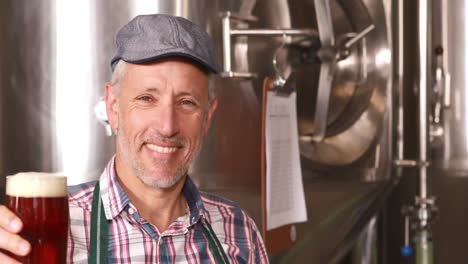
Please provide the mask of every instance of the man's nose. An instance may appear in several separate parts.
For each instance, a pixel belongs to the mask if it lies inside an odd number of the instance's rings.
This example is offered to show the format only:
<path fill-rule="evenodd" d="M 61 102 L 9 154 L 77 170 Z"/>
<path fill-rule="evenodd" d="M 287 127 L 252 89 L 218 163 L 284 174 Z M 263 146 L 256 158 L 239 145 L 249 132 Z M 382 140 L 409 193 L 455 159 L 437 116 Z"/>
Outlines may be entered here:
<path fill-rule="evenodd" d="M 168 105 L 170 104 L 162 106 L 161 106 L 158 112 L 158 130 L 160 134 L 167 137 L 171 137 L 176 135 L 179 131 L 178 119 L 176 110 L 174 105 Z"/>

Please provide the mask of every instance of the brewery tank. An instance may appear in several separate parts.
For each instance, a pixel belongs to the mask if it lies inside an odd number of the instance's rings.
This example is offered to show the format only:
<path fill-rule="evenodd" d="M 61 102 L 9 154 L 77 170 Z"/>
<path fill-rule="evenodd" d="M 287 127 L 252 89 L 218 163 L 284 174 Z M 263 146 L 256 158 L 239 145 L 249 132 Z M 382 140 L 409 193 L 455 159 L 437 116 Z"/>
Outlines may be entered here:
<path fill-rule="evenodd" d="M 94 117 L 94 104 L 102 94 L 101 84 L 108 71 L 97 59 L 94 48 L 101 41 L 96 39 L 95 31 L 92 25 L 95 18 L 90 11 L 91 4 L 86 2 L 67 5 L 60 1 L 42 1 L 38 2 L 20 1 L 5 1 L 0 4 L 2 24 L 0 31 L 2 36 L 0 68 L 1 132 L 0 144 L 1 148 L 0 169 L 2 175 L 1 186 L 5 183 L 5 176 L 21 171 L 64 171 L 72 184 L 94 178 L 99 174 L 105 161 L 112 155 L 111 140 L 104 135 L 103 128 Z"/>
<path fill-rule="evenodd" d="M 432 189 L 440 211 L 433 228 L 434 252 L 434 263 L 464 263 L 468 257 L 464 246 L 468 241 L 467 236 L 461 231 L 468 220 L 468 206 L 463 201 L 467 198 L 468 182 L 468 118 L 467 97 L 468 93 L 467 78 L 468 60 L 466 48 L 468 44 L 468 26 L 466 16 L 468 9 L 468 2 L 464 0 L 449 1 L 443 0 L 435 0 L 432 12 L 432 35 L 431 39 L 433 47 L 431 54 L 432 83 L 431 87 L 432 95 L 430 100 L 433 111 L 439 111 L 440 115 L 439 120 L 432 118 L 432 125 L 431 156 L 432 164 L 430 172 L 432 179 Z M 441 110 L 434 109 L 436 101 L 441 101 Z M 451 241 L 450 245 L 445 241 Z"/>
<path fill-rule="evenodd" d="M 467 23 L 465 18 L 468 11 L 468 3 L 464 0 L 449 1 L 445 0 L 430 1 L 432 7 L 429 11 L 430 21 L 428 28 L 428 33 L 429 50 L 427 58 L 429 67 L 428 98 L 427 104 L 429 109 L 428 124 L 429 143 L 428 154 L 430 164 L 428 168 L 428 192 L 435 197 L 435 203 L 439 210 L 432 226 L 432 232 L 434 263 L 465 263 L 468 256 L 464 246 L 468 241 L 467 237 L 462 230 L 468 218 L 468 207 L 462 201 L 466 199 L 466 191 L 468 187 L 467 107 L 467 77 L 466 70 L 468 65 L 466 49 L 467 41 Z M 415 55 L 421 52 L 416 37 L 418 33 L 415 27 L 418 8 L 415 1 L 405 1 L 405 37 L 403 42 L 405 51 L 405 83 L 404 87 L 406 98 L 405 106 L 408 110 L 407 118 L 417 122 L 407 122 L 407 135 L 418 129 L 418 121 L 410 115 L 415 112 L 415 95 L 418 88 L 414 84 L 418 82 L 417 78 L 420 65 L 416 64 Z M 410 193 L 414 195 L 417 191 L 417 187 L 411 179 L 412 171 L 408 170 L 403 175 L 403 179 L 400 186 L 396 189 L 395 198 L 390 200 L 392 207 L 400 211 L 401 203 Z M 416 147 L 414 134 L 409 139 L 406 147 L 408 156 L 414 155 Z M 398 222 L 390 219 L 390 223 L 397 227 L 404 228 Z M 394 241 L 401 241 L 401 234 L 390 237 Z M 396 256 L 398 248 L 393 248 Z"/>
<path fill-rule="evenodd" d="M 468 207 L 462 201 L 466 199 L 468 184 L 467 160 L 468 156 L 467 138 L 466 81 L 467 58 L 466 54 L 467 36 L 467 25 L 465 17 L 468 11 L 467 1 L 463 0 L 455 1 L 437 0 L 435 1 L 401 1 L 403 22 L 400 33 L 401 37 L 401 86 L 404 97 L 403 103 L 405 115 L 405 132 L 404 156 L 409 159 L 416 159 L 419 154 L 418 129 L 427 129 L 427 155 L 428 159 L 426 188 L 428 196 L 433 199 L 435 207 L 439 209 L 430 216 L 430 225 L 433 261 L 437 263 L 465 263 L 468 256 L 464 246 L 468 241 L 467 236 L 462 231 L 468 218 Z M 404 224 L 401 214 L 402 206 L 414 203 L 420 187 L 420 182 L 414 169 L 405 169 L 402 175 L 401 181 L 389 200 L 387 222 L 394 228 L 401 231 L 390 234 L 388 241 L 390 263 L 399 263 L 412 261 L 401 256 L 400 247 L 404 240 Z M 428 115 L 424 117 L 417 116 L 420 103 L 417 97 L 421 89 L 421 67 L 427 70 L 427 104 Z M 423 27 L 423 32 L 418 31 L 422 4 L 427 7 L 428 24 Z M 421 42 L 426 42 L 426 56 L 427 65 L 422 65 L 418 59 L 424 51 L 421 46 Z M 422 128 L 420 120 L 426 118 L 428 127 Z M 416 228 L 409 231 L 412 236 Z"/>
<path fill-rule="evenodd" d="M 317 30 L 316 4 L 327 1 L 247 0 L 192 0 L 162 1 L 150 0 L 128 1 L 39 1 L 9 0 L 0 2 L 1 21 L 0 32 L 3 40 L 0 44 L 0 147 L 0 172 L 4 175 L 26 170 L 47 171 L 64 171 L 72 184 L 97 178 L 114 151 L 113 138 L 106 135 L 105 125 L 95 116 L 100 109 L 96 106 L 103 94 L 103 85 L 110 77 L 109 61 L 114 51 L 114 36 L 117 29 L 137 14 L 162 13 L 183 16 L 202 26 L 215 40 L 219 64 L 223 63 L 220 11 L 231 11 L 242 17 L 256 16 L 258 20 L 252 23 L 233 22 L 233 26 L 241 28 L 305 28 Z M 315 123 L 315 105 L 324 103 L 318 99 L 320 64 L 315 60 L 318 50 L 306 40 L 290 39 L 287 65 L 293 68 L 297 77 L 298 111 L 302 170 L 309 222 L 296 225 L 298 235 L 291 249 L 271 255 L 272 262 L 278 263 L 292 261 L 298 263 L 313 260 L 321 262 L 337 261 L 351 250 L 371 219 L 377 215 L 392 185 L 391 166 L 393 155 L 393 112 L 391 24 L 391 1 L 331 0 L 330 4 L 333 33 L 340 44 L 353 37 L 367 26 L 373 24 L 375 28 L 352 46 L 349 55 L 335 62 L 324 139 L 317 141 L 312 140 Z M 281 37 L 244 36 L 233 40 L 233 67 L 236 71 L 256 73 L 258 77 L 253 79 L 216 78 L 215 84 L 218 88 L 219 107 L 203 148 L 190 173 L 197 185 L 203 190 L 217 193 L 238 202 L 254 219 L 261 229 L 260 164 L 261 94 L 263 78 L 275 75 L 271 59 L 285 40 Z M 311 60 L 301 60 L 299 55 L 312 56 Z"/>

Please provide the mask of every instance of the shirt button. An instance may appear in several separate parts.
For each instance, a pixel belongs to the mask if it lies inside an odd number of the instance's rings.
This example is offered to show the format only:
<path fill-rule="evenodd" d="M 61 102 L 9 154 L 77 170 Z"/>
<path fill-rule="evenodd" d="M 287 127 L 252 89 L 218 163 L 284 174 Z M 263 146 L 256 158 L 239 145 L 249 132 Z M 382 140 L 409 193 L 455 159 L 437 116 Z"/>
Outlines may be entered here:
<path fill-rule="evenodd" d="M 133 215 L 135 212 L 133 208 L 129 208 L 129 211 L 128 209 L 129 214 Z"/>

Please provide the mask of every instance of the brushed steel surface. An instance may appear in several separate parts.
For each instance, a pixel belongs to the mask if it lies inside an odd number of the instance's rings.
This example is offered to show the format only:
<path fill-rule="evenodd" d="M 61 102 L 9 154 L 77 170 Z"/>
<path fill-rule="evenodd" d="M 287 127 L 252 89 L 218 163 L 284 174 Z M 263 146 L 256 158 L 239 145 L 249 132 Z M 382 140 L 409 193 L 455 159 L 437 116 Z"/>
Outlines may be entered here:
<path fill-rule="evenodd" d="M 22 171 L 36 170 L 41 171 L 63 171 L 70 176 L 70 183 L 76 183 L 83 179 L 89 179 L 97 176 L 103 170 L 103 162 L 109 158 L 112 152 L 109 141 L 101 132 L 102 127 L 93 120 L 92 106 L 101 93 L 101 85 L 95 81 L 94 74 L 96 69 L 91 48 L 97 40 L 91 27 L 94 15 L 91 11 L 91 4 L 85 1 L 64 6 L 62 2 L 48 1 L 31 2 L 27 1 L 2 1 L 0 9 L 2 20 L 0 27 L 2 38 L 0 46 L 0 86 L 2 91 L 1 102 L 1 125 L 2 135 L 0 145 L 2 154 L 0 172 L 2 176 Z"/>
<path fill-rule="evenodd" d="M 360 235 L 356 244 L 352 250 L 351 256 L 352 260 L 352 263 L 359 264 L 378 264 L 378 251 L 377 218 L 375 215 L 369 222 Z"/>
<path fill-rule="evenodd" d="M 313 118 L 314 126 L 313 132 L 310 139 L 317 142 L 323 141 L 324 137 L 325 137 L 328 120 L 329 104 L 332 86 L 334 72 L 338 58 L 336 52 L 333 50 L 335 45 L 335 36 L 333 28 L 333 22 L 329 0 L 314 0 L 314 4 L 316 13 L 317 25 L 319 32 L 321 46 L 318 55 L 321 62 L 319 75 L 319 79 L 317 87 L 317 96 L 315 108 L 315 113 Z M 320 55 L 324 53 L 332 53 L 327 56 L 328 58 L 322 58 L 325 57 Z"/>
<path fill-rule="evenodd" d="M 386 97 L 388 92 L 391 68 L 389 30 L 382 2 L 374 1 L 363 1 L 376 28 L 351 50 L 351 55 L 338 63 L 335 71 L 330 101 L 330 110 L 328 114 L 327 134 L 322 142 L 312 142 L 310 136 L 315 129 L 313 109 L 317 95 L 314 90 L 309 89 L 303 84 L 315 81 L 309 77 L 304 83 L 298 85 L 298 112 L 301 154 L 311 160 L 321 164 L 338 166 L 343 165 L 349 165 L 361 158 L 367 152 L 372 151 L 376 141 L 380 136 L 384 121 L 383 117 L 387 111 Z M 338 40 L 340 36 L 346 42 L 346 34 L 352 32 L 359 32 L 364 29 L 357 26 L 369 25 L 362 21 L 361 16 L 351 16 L 353 12 L 363 13 L 362 10 L 350 10 L 345 12 L 336 2 L 332 1 L 332 14 L 333 20 L 336 25 L 335 34 Z M 317 69 L 310 69 L 308 73 L 299 76 L 318 76 Z M 380 146 L 386 150 L 386 146 Z"/>
<path fill-rule="evenodd" d="M 428 91 L 430 87 L 431 76 L 430 75 L 431 64 L 429 62 L 431 57 L 430 52 L 432 40 L 431 39 L 431 28 L 429 25 L 432 10 L 429 1 L 421 0 L 418 3 L 418 42 L 419 50 L 418 54 L 419 70 L 419 84 L 418 89 L 419 103 L 418 107 L 419 121 L 419 160 L 423 162 L 427 161 L 428 151 Z M 423 199 L 428 198 L 427 167 L 422 165 L 419 169 L 419 196 Z"/>
<path fill-rule="evenodd" d="M 468 169 L 468 109 L 466 99 L 468 94 L 467 89 L 467 77 L 468 58 L 466 49 L 467 41 L 467 24 L 465 20 L 461 19 L 468 14 L 468 6 L 467 1 L 461 0 L 450 1 L 438 0 L 433 3 L 439 7 L 433 11 L 433 21 L 434 33 L 432 38 L 435 45 L 442 45 L 443 51 L 443 67 L 446 69 L 445 76 L 450 79 L 445 84 L 450 90 L 448 101 L 450 101 L 450 106 L 443 109 L 442 114 L 442 124 L 444 135 L 440 142 L 434 146 L 433 151 L 434 164 L 437 168 L 452 171 L 449 175 L 465 177 Z"/>
<path fill-rule="evenodd" d="M 434 263 L 465 263 L 467 258 L 466 249 L 467 237 L 462 231 L 468 218 L 464 203 L 460 202 L 466 198 L 467 178 L 467 146 L 466 87 L 466 69 L 467 65 L 466 54 L 467 24 L 465 19 L 468 9 L 466 1 L 454 1 L 439 0 L 435 1 L 424 1 L 433 4 L 432 11 L 429 15 L 427 26 L 433 35 L 427 36 L 431 42 L 427 45 L 427 63 L 433 65 L 427 69 L 429 75 L 435 76 L 436 56 L 434 56 L 435 48 L 439 45 L 443 47 L 442 62 L 442 67 L 445 71 L 446 80 L 443 84 L 451 89 L 445 91 L 444 106 L 441 117 L 444 136 L 434 139 L 426 150 L 432 151 L 427 157 L 431 163 L 427 170 L 427 177 L 430 181 L 427 187 L 427 194 L 433 194 L 436 198 L 436 203 L 439 208 L 439 214 L 433 227 L 434 255 Z M 402 93 L 405 97 L 405 118 L 409 119 L 405 123 L 405 156 L 415 158 L 421 150 L 419 144 L 414 144 L 421 138 L 417 133 L 420 119 L 415 117 L 419 107 L 416 102 L 418 89 L 414 85 L 418 83 L 419 67 L 415 63 L 424 51 L 420 51 L 417 35 L 418 19 L 418 1 L 400 1 L 405 21 L 404 28 L 400 29 L 401 55 L 399 74 L 402 78 Z M 408 263 L 400 256 L 399 248 L 403 243 L 403 223 L 391 219 L 396 216 L 404 220 L 399 214 L 402 205 L 411 201 L 418 190 L 416 179 L 415 170 L 405 170 L 402 181 L 390 204 L 394 207 L 394 216 L 389 217 L 390 226 L 396 231 L 390 237 L 390 251 L 394 251 L 388 263 Z M 435 95 L 431 93 L 431 86 L 437 83 L 428 76 L 429 97 Z"/>

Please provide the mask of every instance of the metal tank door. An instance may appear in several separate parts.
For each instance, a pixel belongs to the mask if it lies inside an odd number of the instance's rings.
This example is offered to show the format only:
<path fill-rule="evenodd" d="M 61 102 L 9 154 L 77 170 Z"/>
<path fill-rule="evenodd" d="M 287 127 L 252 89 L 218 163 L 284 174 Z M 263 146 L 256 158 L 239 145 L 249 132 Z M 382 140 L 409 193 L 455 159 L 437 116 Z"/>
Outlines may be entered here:
<path fill-rule="evenodd" d="M 299 70 L 298 112 L 301 154 L 317 166 L 324 165 L 330 167 L 345 167 L 352 164 L 372 168 L 384 168 L 378 177 L 388 173 L 388 162 L 391 158 L 391 144 L 389 136 L 391 129 L 392 104 L 388 104 L 391 86 L 391 53 L 390 38 L 382 3 L 370 3 L 358 1 L 330 1 L 333 21 L 336 51 L 338 58 L 334 59 L 330 73 L 332 77 L 330 93 L 328 111 L 321 116 L 316 112 L 327 103 L 320 96 L 321 82 L 310 76 L 320 76 L 318 67 Z M 359 39 L 350 47 L 346 48 L 347 42 L 363 33 L 367 34 Z M 311 88 L 311 83 L 317 85 L 315 89 Z M 371 25 L 375 27 L 366 33 Z M 320 129 L 320 122 L 324 123 Z"/>
<path fill-rule="evenodd" d="M 232 19 L 229 30 L 235 30 L 236 36 L 230 39 L 232 46 L 232 56 L 226 68 L 226 54 L 231 55 L 224 51 L 225 76 L 234 77 L 230 82 L 237 84 L 237 91 L 220 90 L 221 94 L 254 91 L 246 98 L 250 102 L 260 101 L 263 77 L 276 75 L 272 60 L 280 48 L 282 54 L 280 64 L 285 73 L 296 77 L 298 122 L 300 140 L 301 164 L 309 219 L 307 223 L 297 224 L 297 240 L 291 249 L 270 256 L 272 263 L 334 263 L 346 255 L 366 224 L 379 212 L 394 183 L 391 172 L 393 156 L 394 89 L 392 80 L 391 1 L 312 1 L 260 0 L 248 1 L 252 7 L 249 12 L 240 14 L 241 19 Z M 226 195 L 255 211 L 254 216 L 259 214 L 260 207 L 253 202 L 260 198 L 258 186 L 247 185 L 244 176 L 224 180 L 222 172 L 208 182 L 204 176 L 199 179 L 202 186 L 211 186 L 210 190 Z M 285 30 L 284 36 L 273 30 L 286 29 L 305 30 L 310 29 L 321 30 L 322 8 L 328 2 L 333 29 L 332 34 L 334 41 L 320 39 L 320 45 L 309 38 Z M 239 125 L 237 118 L 242 117 L 251 129 L 259 133 L 259 105 L 250 116 L 241 108 L 242 115 L 238 116 L 234 109 L 228 112 L 235 115 L 235 124 Z M 332 80 L 327 101 L 323 101 L 320 76 L 324 70 L 323 64 L 329 64 L 328 72 Z M 237 148 L 233 143 L 244 144 L 240 141 L 230 141 L 217 132 L 225 130 L 225 126 L 215 126 L 213 142 L 222 148 L 230 146 Z M 248 161 L 254 164 L 259 162 L 258 146 L 243 146 L 243 152 L 234 152 L 231 161 L 234 166 L 241 159 L 237 156 L 252 151 L 256 152 L 257 159 Z M 217 122 L 231 123 L 230 115 L 219 114 Z M 231 128 L 242 136 L 245 131 L 244 123 L 238 127 L 233 124 Z M 340 49 L 355 38 L 359 39 L 346 49 Z M 243 108 L 246 104 L 241 102 L 238 107 Z M 250 78 L 254 72 L 258 78 Z M 229 99 L 221 96 L 222 102 Z M 370 23 L 375 27 L 368 30 Z M 223 171 L 225 167 L 215 169 Z M 216 159 L 228 158 L 221 156 Z"/>

